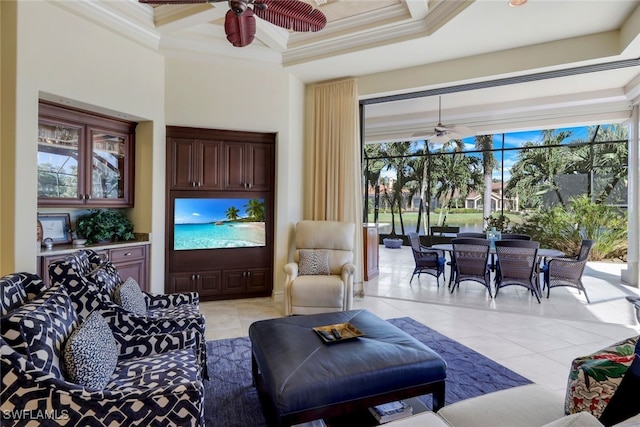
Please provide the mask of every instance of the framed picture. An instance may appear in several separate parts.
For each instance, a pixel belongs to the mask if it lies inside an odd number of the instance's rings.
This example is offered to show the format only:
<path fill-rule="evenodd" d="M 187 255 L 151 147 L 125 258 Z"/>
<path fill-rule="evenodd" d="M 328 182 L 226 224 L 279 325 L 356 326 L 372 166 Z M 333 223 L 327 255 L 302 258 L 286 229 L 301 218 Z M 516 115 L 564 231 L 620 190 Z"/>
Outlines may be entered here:
<path fill-rule="evenodd" d="M 53 241 L 53 244 L 67 244 L 72 242 L 72 239 L 70 231 L 70 215 L 68 214 L 38 214 L 38 220 L 41 223 L 43 231 L 43 240 L 50 237 Z"/>

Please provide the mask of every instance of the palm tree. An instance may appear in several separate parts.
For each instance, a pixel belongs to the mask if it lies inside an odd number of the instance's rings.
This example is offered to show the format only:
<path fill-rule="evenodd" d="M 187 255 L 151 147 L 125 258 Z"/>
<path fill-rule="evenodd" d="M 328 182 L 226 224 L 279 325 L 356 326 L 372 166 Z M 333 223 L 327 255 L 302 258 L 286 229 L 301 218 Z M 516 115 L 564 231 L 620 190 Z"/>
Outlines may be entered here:
<path fill-rule="evenodd" d="M 603 203 L 613 197 L 615 200 L 615 191 L 621 184 L 625 189 L 628 178 L 628 145 L 619 143 L 619 141 L 628 140 L 628 129 L 620 125 L 602 126 L 589 127 L 588 140 L 592 142 L 597 141 L 611 141 L 617 143 L 607 144 L 598 144 L 578 147 L 572 151 L 571 161 L 567 168 L 567 173 L 576 172 L 589 176 L 587 193 L 595 203 Z M 624 197 L 623 194 L 616 197 Z"/>
<path fill-rule="evenodd" d="M 507 186 L 507 193 L 516 194 L 524 200 L 528 200 L 532 208 L 540 203 L 540 197 L 546 193 L 553 192 L 556 196 L 559 203 L 564 205 L 563 197 L 557 182 L 557 177 L 565 173 L 567 169 L 567 165 L 570 160 L 570 152 L 568 147 L 559 145 L 572 134 L 568 131 L 544 130 L 542 143 L 528 142 L 524 144 L 524 149 L 520 152 L 518 162 L 511 168 L 511 178 Z"/>
<path fill-rule="evenodd" d="M 234 221 L 238 219 L 239 210 L 233 206 L 230 206 L 225 213 L 226 216 L 229 220 Z"/>
<path fill-rule="evenodd" d="M 431 172 L 431 181 L 435 183 L 434 194 L 441 202 L 440 217 L 439 215 L 438 224 L 442 224 L 443 217 L 446 218 L 446 214 L 451 206 L 452 202 L 458 203 L 460 199 L 464 200 L 470 191 L 479 188 L 482 176 L 480 169 L 480 158 L 472 156 L 466 156 L 462 151 L 464 146 L 461 140 L 453 140 L 443 145 L 438 155 L 432 155 Z M 455 144 L 454 152 L 450 154 L 447 150 L 450 146 Z"/>
<path fill-rule="evenodd" d="M 408 179 L 409 175 L 409 155 L 414 153 L 412 149 L 415 145 L 415 142 L 398 142 L 385 144 L 381 144 L 381 153 L 386 159 L 386 170 L 395 170 L 396 174 L 396 179 L 393 183 L 393 193 L 391 194 L 392 224 L 392 234 L 395 234 L 395 219 L 393 213 L 394 206 L 397 205 L 402 235 L 405 234 L 402 212 L 403 200 L 403 190 Z"/>
<path fill-rule="evenodd" d="M 477 149 L 482 151 L 482 160 L 484 183 L 483 217 L 485 222 L 484 226 L 487 227 L 487 221 L 491 214 L 492 183 L 493 183 L 492 177 L 493 171 L 496 168 L 497 164 L 495 157 L 492 151 L 493 145 L 493 139 L 491 135 L 483 135 L 479 136 L 476 136 L 475 144 Z"/>
<path fill-rule="evenodd" d="M 378 217 L 380 202 L 380 178 L 382 170 L 385 166 L 385 164 L 381 150 L 380 144 L 369 144 L 364 146 L 365 166 L 365 177 L 366 181 L 365 186 L 365 197 L 367 201 L 364 208 L 366 211 L 366 215 L 368 215 L 368 194 L 369 188 L 374 187 L 374 222 L 378 223 Z"/>
<path fill-rule="evenodd" d="M 249 218 L 255 221 L 265 221 L 265 210 L 264 201 L 257 199 L 250 199 L 244 207 Z"/>

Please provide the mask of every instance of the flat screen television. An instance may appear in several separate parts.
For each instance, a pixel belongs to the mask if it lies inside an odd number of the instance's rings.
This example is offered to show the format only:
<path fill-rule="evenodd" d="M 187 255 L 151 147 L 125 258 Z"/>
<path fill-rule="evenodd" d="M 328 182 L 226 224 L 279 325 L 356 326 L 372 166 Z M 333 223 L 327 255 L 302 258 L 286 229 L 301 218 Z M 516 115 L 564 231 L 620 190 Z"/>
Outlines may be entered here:
<path fill-rule="evenodd" d="M 188 250 L 251 247 L 262 247 L 266 245 L 265 217 L 265 200 L 261 198 L 175 198 L 174 211 L 174 250 Z"/>

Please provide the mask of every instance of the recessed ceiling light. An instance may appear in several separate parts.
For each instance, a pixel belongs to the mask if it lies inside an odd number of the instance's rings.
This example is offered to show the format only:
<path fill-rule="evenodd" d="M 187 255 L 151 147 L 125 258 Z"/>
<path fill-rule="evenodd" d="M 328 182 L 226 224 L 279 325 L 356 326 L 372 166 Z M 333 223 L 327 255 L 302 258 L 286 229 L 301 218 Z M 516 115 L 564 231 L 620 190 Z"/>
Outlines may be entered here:
<path fill-rule="evenodd" d="M 526 1 L 528 0 L 509 0 L 509 6 L 514 7 L 518 7 L 523 5 L 528 2 Z"/>

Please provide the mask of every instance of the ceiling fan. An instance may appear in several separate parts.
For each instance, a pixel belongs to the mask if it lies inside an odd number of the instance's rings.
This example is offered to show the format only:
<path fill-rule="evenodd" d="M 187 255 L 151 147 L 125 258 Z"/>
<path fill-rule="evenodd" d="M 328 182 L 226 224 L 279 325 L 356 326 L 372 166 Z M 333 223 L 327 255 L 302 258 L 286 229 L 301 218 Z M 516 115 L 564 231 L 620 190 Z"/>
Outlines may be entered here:
<path fill-rule="evenodd" d="M 434 143 L 445 143 L 453 139 L 461 139 L 472 135 L 475 133 L 471 129 L 465 126 L 453 126 L 443 125 L 441 119 L 441 97 L 439 97 L 439 114 L 438 123 L 434 128 L 433 132 L 426 134 L 424 132 L 420 132 L 413 134 L 413 137 L 419 137 Z"/>
<path fill-rule="evenodd" d="M 324 28 L 327 22 L 326 16 L 319 9 L 314 9 L 312 5 L 299 0 L 138 0 L 142 3 L 161 5 L 212 3 L 227 1 L 230 8 L 225 17 L 225 32 L 229 41 L 236 47 L 243 47 L 249 45 L 254 39 L 256 31 L 256 24 L 254 14 L 260 18 L 280 27 L 298 32 L 315 32 Z"/>

